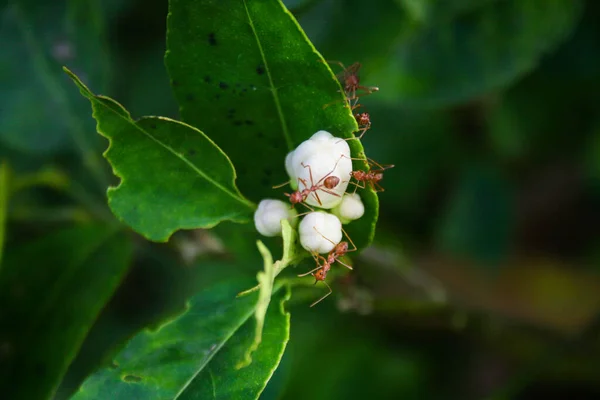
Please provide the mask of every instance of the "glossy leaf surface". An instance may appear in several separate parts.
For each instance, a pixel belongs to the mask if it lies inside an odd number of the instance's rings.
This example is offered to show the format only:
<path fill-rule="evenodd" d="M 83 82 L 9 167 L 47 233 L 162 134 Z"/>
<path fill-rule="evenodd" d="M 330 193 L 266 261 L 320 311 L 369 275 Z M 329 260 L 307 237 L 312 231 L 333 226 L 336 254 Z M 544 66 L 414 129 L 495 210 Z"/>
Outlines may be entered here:
<path fill-rule="evenodd" d="M 98 371 L 87 380 L 73 398 L 74 400 L 103 398 L 109 396 L 114 399 L 204 399 L 202 393 L 208 392 L 214 398 L 231 398 L 232 392 L 247 393 L 243 398 L 257 398 L 279 362 L 289 336 L 289 315 L 283 312 L 283 302 L 289 295 L 283 291 L 276 295 L 264 330 L 268 335 L 268 343 L 264 343 L 255 354 L 255 362 L 247 368 L 236 370 L 235 366 L 253 340 L 255 322 L 251 319 L 257 300 L 256 294 L 236 299 L 235 294 L 241 287 L 239 281 L 230 281 L 210 288 L 193 297 L 186 312 L 154 331 L 144 331 L 133 338 L 115 359 L 112 366 Z"/>
<path fill-rule="evenodd" d="M 183 120 L 207 133 L 230 157 L 239 175 L 239 189 L 253 201 L 275 197 L 283 198 L 283 190 L 273 190 L 272 186 L 288 180 L 284 167 L 284 160 L 287 153 L 319 130 L 326 130 L 339 137 L 349 138 L 357 128 L 356 122 L 343 101 L 339 85 L 330 69 L 309 41 L 293 17 L 278 0 L 256 1 L 232 0 L 216 0 L 197 2 L 171 0 L 168 23 L 166 63 Z M 365 216 L 352 225 L 350 233 L 358 247 L 364 247 L 371 241 L 378 212 L 378 202 L 375 194 L 370 191 L 361 192 L 367 210 Z M 354 157 L 362 156 L 362 146 L 357 140 L 349 141 Z M 360 161 L 355 167 L 364 166 Z"/>
<path fill-rule="evenodd" d="M 82 94 L 90 100 L 98 132 L 111 142 L 104 156 L 111 164 L 116 175 L 122 179 L 120 185 L 108 190 L 109 204 L 115 214 L 135 230 L 151 240 L 166 241 L 173 232 L 179 229 L 209 228 L 224 220 L 243 222 L 248 219 L 255 206 L 240 194 L 235 185 L 235 172 L 227 156 L 203 133 L 183 123 L 161 117 L 147 117 L 134 121 L 129 113 L 119 104 L 110 98 L 95 95 L 77 78 L 70 71 L 66 70 L 79 88 Z"/>

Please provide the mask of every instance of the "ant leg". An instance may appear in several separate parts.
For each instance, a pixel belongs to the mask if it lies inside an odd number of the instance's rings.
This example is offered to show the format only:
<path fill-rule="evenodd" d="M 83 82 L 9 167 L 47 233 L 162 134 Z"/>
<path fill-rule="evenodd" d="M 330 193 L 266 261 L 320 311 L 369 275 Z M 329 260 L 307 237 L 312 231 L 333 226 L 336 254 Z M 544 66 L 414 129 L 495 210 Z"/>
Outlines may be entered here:
<path fill-rule="evenodd" d="M 322 206 L 322 203 L 320 198 L 316 190 L 312 192 L 312 193 L 314 197 L 317 201 L 320 206 Z"/>
<path fill-rule="evenodd" d="M 337 262 L 351 270 L 353 270 L 353 268 L 349 265 L 343 262 L 338 258 L 337 257 L 336 262 Z"/>
<path fill-rule="evenodd" d="M 346 68 L 342 62 L 334 60 L 326 60 L 320 59 L 317 61 L 332 64 L 337 64 L 343 68 L 345 71 L 346 69 Z"/>
<path fill-rule="evenodd" d="M 310 167 L 310 165 L 306 165 L 302 164 L 305 168 L 308 166 L 311 179 L 311 184 L 314 184 L 312 185 L 317 186 L 334 172 L 342 158 L 345 157 L 343 153 L 340 156 L 340 157 L 336 162 L 331 170 L 325 175 L 315 184 L 312 181 L 312 173 Z"/>
<path fill-rule="evenodd" d="M 384 170 L 389 169 L 394 167 L 394 165 L 392 164 L 383 165 L 378 163 L 374 160 L 370 158 L 367 157 L 367 160 L 369 164 L 374 165 L 382 170 Z"/>
<path fill-rule="evenodd" d="M 314 209 L 304 202 L 299 203 L 301 204 L 305 207 L 309 209 L 310 210 L 299 214 L 298 214 L 292 218 L 297 218 L 308 214 L 315 211 Z"/>
<path fill-rule="evenodd" d="M 318 230 L 315 225 L 314 227 L 313 225 L 313 228 L 318 234 L 331 243 L 335 246 L 336 246 L 336 242 L 335 244 L 333 241 L 326 237 L 320 232 Z"/>
<path fill-rule="evenodd" d="M 299 277 L 303 277 L 312 274 L 316 271 L 322 268 L 320 265 L 315 268 L 305 273 L 297 275 Z"/>
<path fill-rule="evenodd" d="M 323 267 L 319 264 L 319 259 L 323 259 L 326 263 L 327 261 L 328 260 L 324 257 L 318 254 L 314 254 L 314 252 L 312 255 L 316 263 L 317 267 L 306 273 L 300 274 L 299 273 L 298 277 L 301 277 L 309 275 Z"/>
<path fill-rule="evenodd" d="M 371 128 L 371 124 L 369 123 L 367 126 L 359 130 L 359 131 L 363 131 L 362 132 L 356 139 L 360 140 L 363 137 L 367 130 L 369 130 Z"/>
<path fill-rule="evenodd" d="M 378 183 L 372 181 L 373 187 L 375 192 L 382 192 L 386 190 Z"/>
<path fill-rule="evenodd" d="M 310 307 L 312 307 L 314 306 L 323 300 L 332 293 L 332 289 L 331 288 L 326 282 L 327 281 L 323 281 L 323 282 L 327 287 L 329 290 L 329 292 L 319 299 L 311 304 Z"/>
<path fill-rule="evenodd" d="M 280 188 L 289 184 L 290 182 L 291 181 L 287 181 L 283 183 L 272 187 L 272 189 L 275 189 Z"/>
<path fill-rule="evenodd" d="M 355 182 L 350 181 L 349 184 L 355 185 L 358 188 L 365 189 L 366 187 L 364 182 L 363 181 L 359 181 Z M 362 186 L 361 184 L 362 182 Z"/>
<path fill-rule="evenodd" d="M 379 88 L 374 86 L 368 87 L 359 85 L 355 88 L 355 92 L 357 89 L 360 90 L 365 91 L 365 93 L 361 93 L 361 96 L 363 96 L 371 94 L 379 91 Z"/>
<path fill-rule="evenodd" d="M 320 190 L 331 195 L 338 197 L 340 197 L 340 195 L 339 194 L 328 189 L 322 188 L 318 189 Z M 316 192 L 315 193 L 316 195 Z"/>
<path fill-rule="evenodd" d="M 357 248 L 352 240 L 346 231 L 342 228 L 342 231 L 346 237 L 352 245 L 354 248 L 351 250 L 347 250 L 347 252 L 357 251 Z"/>

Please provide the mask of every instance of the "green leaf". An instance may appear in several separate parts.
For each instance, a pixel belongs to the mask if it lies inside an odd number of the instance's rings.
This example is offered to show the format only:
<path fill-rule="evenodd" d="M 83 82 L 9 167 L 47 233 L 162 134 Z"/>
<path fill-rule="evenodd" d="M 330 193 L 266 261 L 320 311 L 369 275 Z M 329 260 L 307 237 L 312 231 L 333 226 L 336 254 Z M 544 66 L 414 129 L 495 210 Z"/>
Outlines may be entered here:
<path fill-rule="evenodd" d="M 4 327 L 0 332 L 0 339 L 3 351 L 0 355 L 0 389 L 4 397 L 14 400 L 25 399 L 49 398 L 55 391 L 68 366 L 77 353 L 92 324 L 120 282 L 129 264 L 131 249 L 128 237 L 111 227 L 93 225 L 62 230 L 51 235 L 7 251 L 0 279 L 0 326 Z"/>
<path fill-rule="evenodd" d="M 309 41 L 293 17 L 278 0 L 255 1 L 235 0 L 216 0 L 197 2 L 171 0 L 169 7 L 166 62 L 172 85 L 184 121 L 206 132 L 230 157 L 240 177 L 238 184 L 241 191 L 254 201 L 275 197 L 283 198 L 283 191 L 273 191 L 272 186 L 288 180 L 284 166 L 284 160 L 287 153 L 319 130 L 326 130 L 339 137 L 350 138 L 357 129 L 356 121 L 344 104 L 341 89 L 331 70 Z M 372 239 L 378 211 L 377 196 L 368 189 L 360 193 L 366 206 L 366 214 L 348 228 L 358 248 L 366 247 Z M 356 139 L 349 142 L 354 157 L 363 156 L 363 147 Z M 354 167 L 365 166 L 364 162 L 357 162 Z"/>
<path fill-rule="evenodd" d="M 110 145 L 104 155 L 122 181 L 119 186 L 108 190 L 109 204 L 114 214 L 146 238 L 156 241 L 166 241 L 175 230 L 182 229 L 209 228 L 224 220 L 246 222 L 255 206 L 241 195 L 235 185 L 235 172 L 227 155 L 200 131 L 183 123 L 160 117 L 145 117 L 135 121 L 119 103 L 107 97 L 94 95 L 74 74 L 65 68 L 84 96 L 90 100 L 99 133 L 109 139 Z"/>
<path fill-rule="evenodd" d="M 216 399 L 220 400 L 229 399 L 233 400 L 242 399 L 258 399 L 280 362 L 289 339 L 290 323 L 290 314 L 285 312 L 284 305 L 290 296 L 289 286 L 273 296 L 267 315 L 267 321 L 264 328 L 264 343 L 253 355 L 253 360 L 252 364 L 242 369 L 233 369 L 230 361 L 242 358 L 247 348 L 252 346 L 255 328 L 252 320 L 247 321 L 216 356 L 182 394 L 181 399 Z"/>
<path fill-rule="evenodd" d="M 260 348 L 256 351 L 252 365 L 239 371 L 234 368 L 254 339 L 254 322 L 251 317 L 257 304 L 257 295 L 235 299 L 235 293 L 240 289 L 240 282 L 231 280 L 201 292 L 192 298 L 186 312 L 154 331 L 144 331 L 133 338 L 115 359 L 112 366 L 99 371 L 90 377 L 83 385 L 72 400 L 96 399 L 109 397 L 116 400 L 145 399 L 195 399 L 214 398 L 218 399 L 233 398 L 256 399 L 263 389 L 280 360 L 289 336 L 289 314 L 284 312 L 283 303 L 289 296 L 289 291 L 274 296 L 277 307 L 271 307 L 265 326 L 265 340 Z"/>
<path fill-rule="evenodd" d="M 544 0 L 506 0 L 491 3 L 472 12 L 464 14 L 450 21 L 441 21 L 435 24 L 415 27 L 409 32 L 401 34 L 390 61 L 369 77 L 383 88 L 377 97 L 392 103 L 402 102 L 419 105 L 440 105 L 464 101 L 507 85 L 535 67 L 543 55 L 552 50 L 569 35 L 578 22 L 582 7 L 582 1 Z"/>
<path fill-rule="evenodd" d="M 9 185 L 9 171 L 8 166 L 6 162 L 2 162 L 0 165 L 0 273 L 1 275 L 5 235 L 7 210 L 9 194 L 10 190 Z"/>
<path fill-rule="evenodd" d="M 297 243 L 297 235 L 296 230 L 292 228 L 287 220 L 281 220 L 282 227 L 283 245 L 284 250 L 282 259 L 274 263 L 272 255 L 266 246 L 260 241 L 257 242 L 257 246 L 260 253 L 263 258 L 264 266 L 264 271 L 259 272 L 257 275 L 258 286 L 237 295 L 240 296 L 259 290 L 259 297 L 255 312 L 255 317 L 256 321 L 254 341 L 245 354 L 244 358 L 238 365 L 238 369 L 249 365 L 252 361 L 252 353 L 256 351 L 260 344 L 263 336 L 263 329 L 268 308 L 272 297 L 274 281 L 275 277 L 294 260 Z"/>

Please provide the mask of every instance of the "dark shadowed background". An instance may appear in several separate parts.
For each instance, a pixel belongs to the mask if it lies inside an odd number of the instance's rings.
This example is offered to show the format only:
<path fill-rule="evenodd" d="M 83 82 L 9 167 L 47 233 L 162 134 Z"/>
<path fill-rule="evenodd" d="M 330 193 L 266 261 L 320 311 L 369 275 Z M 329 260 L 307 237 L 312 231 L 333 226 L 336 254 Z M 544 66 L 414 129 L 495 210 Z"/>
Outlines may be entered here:
<path fill-rule="evenodd" d="M 395 164 L 382 181 L 380 220 L 374 244 L 355 259 L 355 271 L 335 281 L 333 295 L 313 309 L 307 306 L 325 289 L 297 289 L 289 306 L 293 309 L 291 338 L 282 362 L 261 399 L 529 399 L 600 398 L 600 25 L 600 5 L 597 1 L 555 0 L 287 0 L 286 4 L 325 59 L 362 63 L 361 83 L 380 87 L 380 92 L 361 98 L 362 107 L 371 114 L 372 128 L 362 140 L 368 156 L 384 164 Z M 135 118 L 144 115 L 179 116 L 164 66 L 167 1 L 113 0 L 58 1 L 61 7 L 30 0 L 17 8 L 0 5 L 0 152 L 19 187 L 7 208 L 6 250 L 59 228 L 112 218 L 105 202 L 105 185 L 117 182 L 101 155 L 108 143 L 96 133 L 88 104 L 59 68 L 66 64 L 97 92 L 111 96 L 126 106 Z M 263 266 L 254 244 L 240 238 L 234 250 L 221 247 L 217 236 L 226 234 L 231 244 L 231 223 L 212 231 L 180 232 L 167 244 L 152 244 L 136 236 L 133 263 L 123 282 L 95 324 L 56 397 L 65 399 L 87 374 L 107 359 L 109 352 L 142 327 L 152 325 L 179 309 L 191 294 L 233 274 L 253 274 Z"/>

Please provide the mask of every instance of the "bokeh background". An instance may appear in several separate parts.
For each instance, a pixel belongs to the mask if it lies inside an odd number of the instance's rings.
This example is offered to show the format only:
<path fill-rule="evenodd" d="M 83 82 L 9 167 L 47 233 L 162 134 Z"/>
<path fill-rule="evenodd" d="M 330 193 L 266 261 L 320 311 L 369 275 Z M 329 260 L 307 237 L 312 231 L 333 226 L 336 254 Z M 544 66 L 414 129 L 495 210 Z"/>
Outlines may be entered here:
<path fill-rule="evenodd" d="M 306 306 L 325 289 L 298 289 L 291 300 L 292 331 L 285 357 L 261 399 L 528 399 L 600 398 L 600 83 L 600 3 L 593 0 L 287 0 L 287 5 L 325 59 L 362 63 L 361 83 L 379 86 L 379 92 L 360 99 L 373 124 L 363 141 L 368 157 L 396 167 L 384 175 L 379 228 L 373 245 L 354 260 L 356 271 L 335 281 L 334 294 L 314 309 Z M 112 218 L 105 204 L 105 186 L 116 181 L 101 156 L 107 142 L 96 134 L 88 105 L 60 69 L 66 64 L 96 92 L 116 98 L 135 115 L 178 116 L 163 63 L 167 1 L 115 0 L 43 1 L 22 0 L 18 8 L 4 1 L 0 8 L 0 157 L 8 164 L 20 188 L 11 199 L 7 219 L 6 249 L 62 227 Z M 107 360 L 109 352 L 138 330 L 178 310 L 189 295 L 233 274 L 252 274 L 263 266 L 252 243 L 234 235 L 235 226 L 226 224 L 212 231 L 182 232 L 162 246 L 136 238 L 135 259 L 127 277 L 97 321 L 56 396 L 66 399 L 88 373 Z"/>

